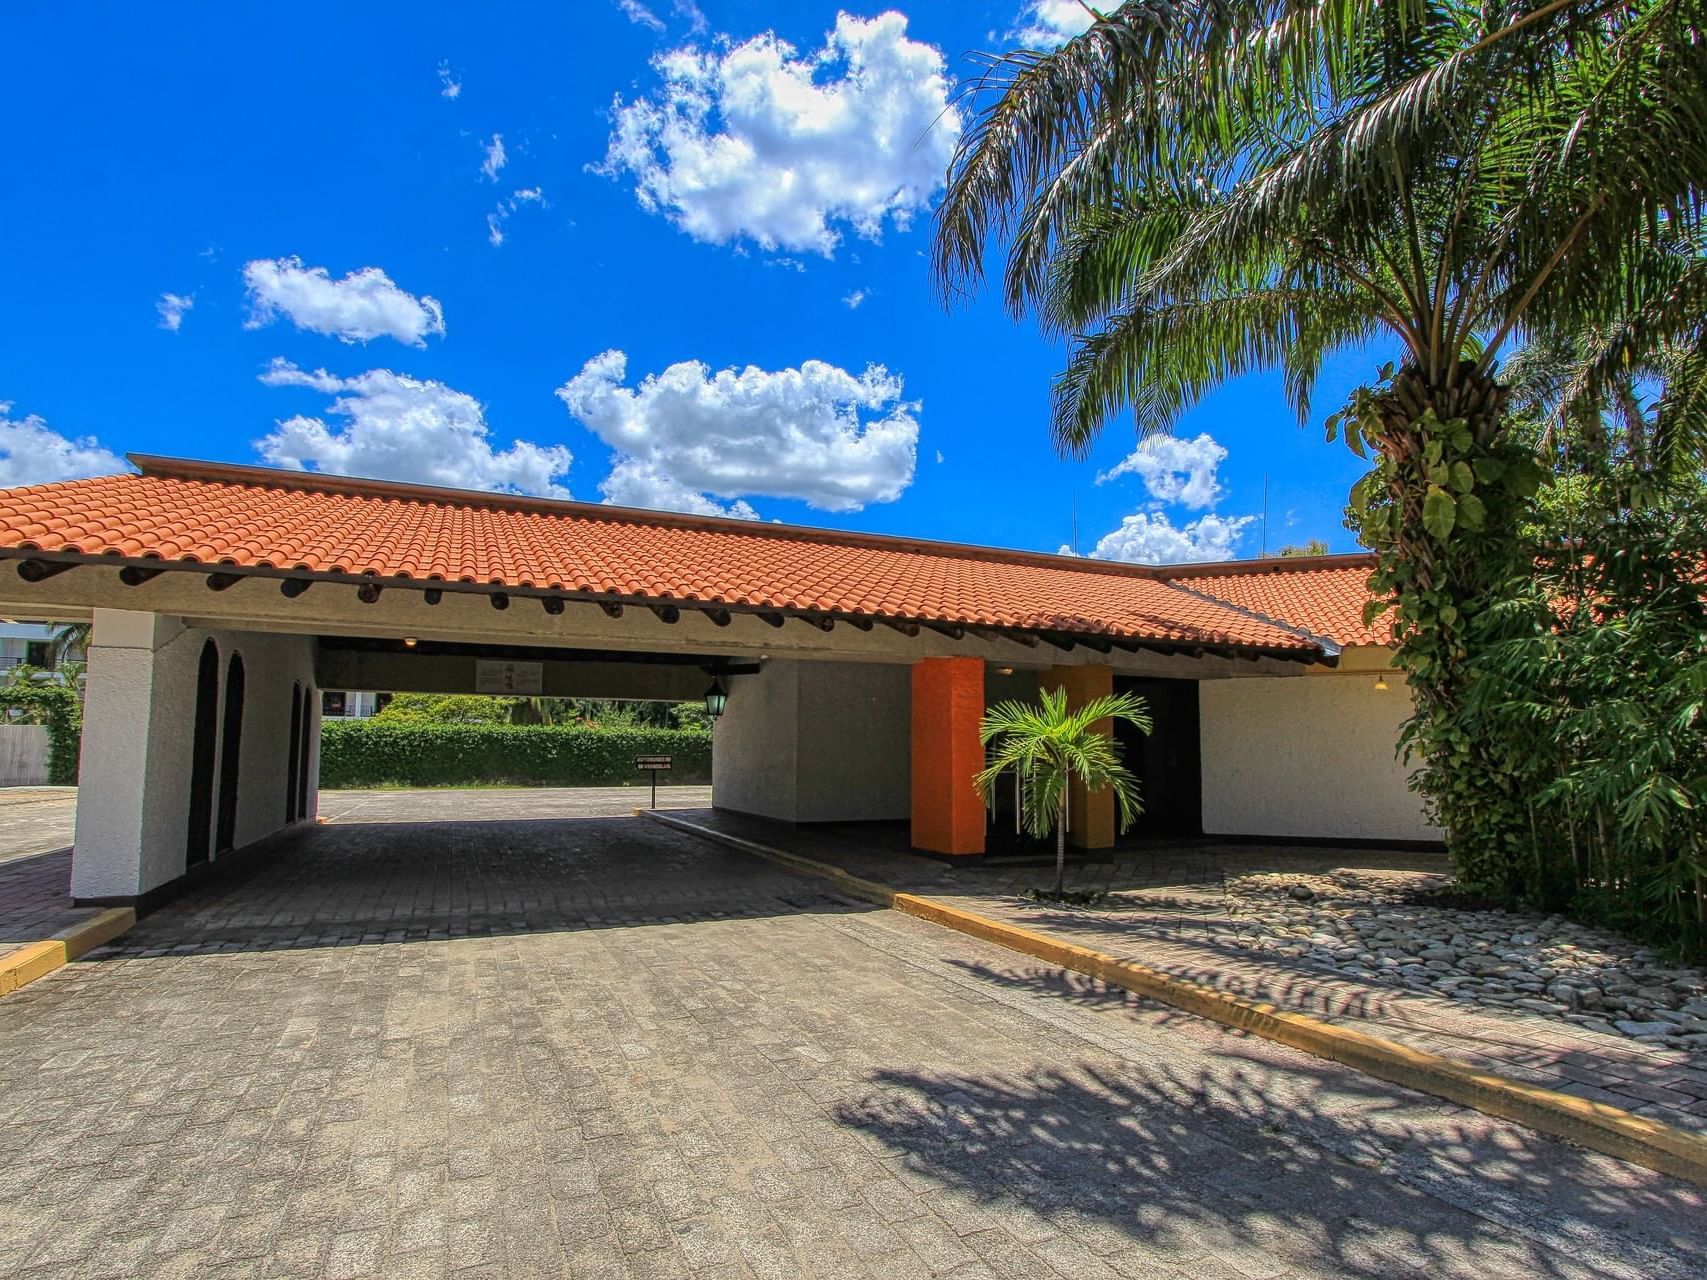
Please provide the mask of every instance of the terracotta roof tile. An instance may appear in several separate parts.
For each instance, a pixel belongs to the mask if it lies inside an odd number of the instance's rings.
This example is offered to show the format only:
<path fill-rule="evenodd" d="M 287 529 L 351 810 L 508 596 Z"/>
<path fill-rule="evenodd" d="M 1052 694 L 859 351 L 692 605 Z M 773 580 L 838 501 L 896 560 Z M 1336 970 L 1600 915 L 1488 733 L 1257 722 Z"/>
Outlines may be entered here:
<path fill-rule="evenodd" d="M 1363 609 L 1371 597 L 1367 582 L 1374 566 L 1373 556 L 1335 557 L 1329 566 L 1317 567 L 1302 559 L 1291 563 L 1265 563 L 1247 568 L 1230 565 L 1208 573 L 1196 565 L 1166 577 L 1177 586 L 1330 639 L 1342 646 L 1392 644 L 1391 616 L 1385 613 L 1372 624 L 1363 622 Z"/>
<path fill-rule="evenodd" d="M 1179 590 L 1154 569 L 889 538 L 462 492 L 209 464 L 140 458 L 145 472 L 0 491 L 0 548 L 80 553 L 565 590 L 630 597 L 883 616 L 971 625 L 1098 634 L 1137 640 L 1308 652 L 1319 647 L 1297 627 L 1340 639 L 1345 617 L 1361 609 L 1356 573 L 1329 573 L 1319 586 L 1281 590 L 1275 580 L 1250 591 L 1231 578 L 1182 578 Z M 1245 610 L 1257 610 L 1293 625 L 1261 620 Z"/>

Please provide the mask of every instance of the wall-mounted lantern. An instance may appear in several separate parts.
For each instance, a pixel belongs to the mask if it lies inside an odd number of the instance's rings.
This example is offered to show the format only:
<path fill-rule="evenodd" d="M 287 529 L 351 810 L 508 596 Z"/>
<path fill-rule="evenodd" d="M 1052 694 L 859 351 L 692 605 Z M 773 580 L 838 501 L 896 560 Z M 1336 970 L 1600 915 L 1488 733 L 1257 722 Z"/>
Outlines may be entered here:
<path fill-rule="evenodd" d="M 704 695 L 705 708 L 708 715 L 714 719 L 721 716 L 725 711 L 728 699 L 728 694 L 720 678 L 714 677 L 713 682 Z"/>
<path fill-rule="evenodd" d="M 1389 687 L 1384 675 L 1380 673 L 1377 677 L 1374 687 L 1375 691 L 1387 691 Z"/>

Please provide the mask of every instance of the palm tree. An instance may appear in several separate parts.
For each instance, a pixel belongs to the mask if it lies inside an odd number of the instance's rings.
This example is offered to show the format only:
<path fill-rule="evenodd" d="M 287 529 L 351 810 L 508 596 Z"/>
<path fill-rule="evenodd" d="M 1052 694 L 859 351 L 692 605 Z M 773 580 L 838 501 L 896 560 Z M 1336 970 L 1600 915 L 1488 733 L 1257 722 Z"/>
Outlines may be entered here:
<path fill-rule="evenodd" d="M 989 709 L 980 725 L 980 740 L 986 745 L 997 743 L 986 767 L 974 780 L 986 804 L 993 804 L 998 781 L 1011 769 L 1024 780 L 1022 818 L 1027 829 L 1038 838 L 1047 837 L 1053 828 L 1056 839 L 1056 895 L 1063 893 L 1066 832 L 1071 782 L 1080 782 L 1091 792 L 1112 791 L 1118 805 L 1121 832 L 1142 812 L 1138 781 L 1122 764 L 1120 748 L 1113 738 L 1095 727 L 1099 722 L 1122 718 L 1148 735 L 1152 726 L 1144 698 L 1129 693 L 1098 698 L 1075 710 L 1068 710 L 1066 690 L 1042 690 L 1040 706 L 1009 700 Z"/>
<path fill-rule="evenodd" d="M 1564 476 L 1618 477 L 1634 506 L 1644 497 L 1668 497 L 1680 490 L 1698 492 L 1703 480 L 1699 463 L 1707 445 L 1699 436 L 1705 417 L 1672 389 L 1707 391 L 1707 381 L 1690 366 L 1704 357 L 1668 342 L 1634 345 L 1629 336 L 1640 321 L 1623 320 L 1579 332 L 1540 335 L 1506 362 L 1501 375 L 1511 389 L 1511 412 L 1532 427 L 1555 473 Z M 1701 312 L 1707 316 L 1707 298 L 1701 299 Z"/>
<path fill-rule="evenodd" d="M 67 662 L 71 653 L 76 652 L 86 655 L 92 641 L 92 623 L 68 623 L 57 627 L 51 640 L 54 665 L 59 665 Z"/>
<path fill-rule="evenodd" d="M 1410 733 L 1424 755 L 1424 783 L 1468 881 L 1502 892 L 1516 837 L 1498 825 L 1513 799 L 1489 748 L 1455 733 L 1478 599 L 1493 588 L 1500 558 L 1488 550 L 1511 535 L 1544 473 L 1505 430 L 1508 394 L 1496 362 L 1512 341 L 1632 316 L 1621 358 L 1664 342 L 1687 356 L 1660 412 L 1698 442 L 1707 412 L 1703 182 L 1707 182 L 1707 0 L 1547 0 L 1492 4 L 1414 0 L 1128 0 L 1054 53 L 1024 50 L 993 58 L 973 91 L 983 102 L 952 163 L 935 227 L 934 272 L 946 297 L 979 287 L 990 248 L 1005 243 L 1004 301 L 1071 345 L 1054 390 L 1053 436 L 1064 453 L 1083 454 L 1112 415 L 1129 406 L 1141 433 L 1163 432 L 1213 388 L 1254 369 L 1278 368 L 1299 421 L 1309 420 L 1313 384 L 1326 358 L 1376 340 L 1396 344 L 1402 356 L 1328 424 L 1377 467 L 1352 495 L 1366 533 L 1384 555 L 1372 585 L 1393 603 L 1399 651 L 1419 706 Z"/>

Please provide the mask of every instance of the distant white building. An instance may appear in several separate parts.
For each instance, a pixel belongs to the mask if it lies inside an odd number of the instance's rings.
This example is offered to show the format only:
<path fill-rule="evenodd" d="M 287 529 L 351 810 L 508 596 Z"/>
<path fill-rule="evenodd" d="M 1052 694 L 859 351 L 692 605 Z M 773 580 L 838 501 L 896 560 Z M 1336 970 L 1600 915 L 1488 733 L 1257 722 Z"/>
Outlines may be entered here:
<path fill-rule="evenodd" d="M 41 668 L 50 668 L 55 665 L 55 637 L 60 629 L 60 624 L 6 621 L 0 623 L 0 676 L 8 669 L 25 664 Z M 80 648 L 73 647 L 66 655 L 71 660 L 80 661 L 84 658 Z"/>
<path fill-rule="evenodd" d="M 365 719 L 376 715 L 390 700 L 390 693 L 326 690 L 321 692 L 322 718 L 339 719 Z"/>

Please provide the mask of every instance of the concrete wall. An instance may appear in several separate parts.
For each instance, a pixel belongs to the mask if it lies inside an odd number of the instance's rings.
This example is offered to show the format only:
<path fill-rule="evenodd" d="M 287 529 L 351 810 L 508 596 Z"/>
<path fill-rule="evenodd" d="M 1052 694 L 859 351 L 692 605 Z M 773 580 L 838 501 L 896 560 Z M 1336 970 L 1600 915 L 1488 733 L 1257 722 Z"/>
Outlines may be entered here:
<path fill-rule="evenodd" d="M 772 660 L 757 674 L 728 679 L 729 698 L 725 712 L 715 723 L 713 733 L 713 802 L 716 807 L 792 822 L 798 821 L 800 661 Z"/>
<path fill-rule="evenodd" d="M 218 649 L 221 725 L 231 656 L 241 654 L 246 680 L 233 849 L 239 851 L 285 828 L 292 685 L 310 691 L 309 819 L 315 815 L 315 785 L 318 774 L 318 696 L 313 683 L 313 640 L 305 637 L 198 628 L 161 615 L 97 609 L 91 650 L 72 879 L 73 897 L 86 899 L 134 897 L 169 883 L 185 874 L 198 665 L 204 643 L 211 638 Z M 221 740 L 215 750 L 216 776 L 226 745 Z M 216 782 L 213 812 L 220 804 Z"/>
<path fill-rule="evenodd" d="M 885 820 L 907 818 L 910 806 L 910 668 L 889 665 L 810 663 L 800 663 L 798 822 Z"/>
<path fill-rule="evenodd" d="M 1412 709 L 1402 675 L 1386 671 L 1387 691 L 1376 690 L 1376 669 L 1315 673 L 1299 677 L 1204 681 L 1200 686 L 1204 833 L 1211 835 L 1285 836 L 1361 840 L 1439 840 L 1442 834 L 1423 819 L 1421 798 L 1406 787 L 1410 770 L 1394 755 L 1400 725 Z"/>
<path fill-rule="evenodd" d="M 20 725 L 0 725 L 0 786 L 8 787 L 45 785 L 49 780 L 50 739 L 48 729 L 42 726 Z"/>
<path fill-rule="evenodd" d="M 883 664 L 832 663 L 771 660 L 760 674 L 731 678 L 728 709 L 716 724 L 713 755 L 713 797 L 717 807 L 793 822 L 812 822 L 905 819 L 909 811 L 910 781 L 909 733 L 910 719 L 909 668 Z"/>

